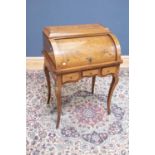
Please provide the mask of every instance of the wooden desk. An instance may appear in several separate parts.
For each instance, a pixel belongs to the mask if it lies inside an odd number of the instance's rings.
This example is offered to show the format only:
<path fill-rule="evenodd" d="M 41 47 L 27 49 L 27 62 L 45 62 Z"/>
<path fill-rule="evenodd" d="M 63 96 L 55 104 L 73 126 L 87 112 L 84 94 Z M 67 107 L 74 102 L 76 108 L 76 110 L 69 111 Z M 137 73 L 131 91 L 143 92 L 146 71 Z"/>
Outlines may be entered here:
<path fill-rule="evenodd" d="M 118 75 L 120 67 L 120 63 L 122 63 L 120 51 L 120 47 L 119 43 L 117 39 L 109 30 L 109 29 L 99 24 L 88 24 L 86 25 L 82 25 L 60 26 L 54 26 L 46 27 L 43 31 L 44 47 L 43 51 L 44 57 L 44 69 L 47 81 L 48 87 L 48 95 L 47 104 L 49 104 L 51 93 L 51 88 L 50 77 L 49 73 L 51 73 L 53 78 L 55 82 L 55 90 L 57 101 L 57 119 L 56 128 L 60 127 L 59 126 L 62 108 L 61 97 L 61 89 L 64 84 L 70 82 L 75 82 L 79 80 L 84 77 L 92 77 L 92 93 L 94 93 L 94 89 L 95 79 L 97 75 L 102 77 L 108 75 L 112 75 L 112 80 L 109 91 L 107 103 L 107 111 L 110 115 L 110 106 L 111 102 L 112 94 L 117 83 L 119 78 Z"/>

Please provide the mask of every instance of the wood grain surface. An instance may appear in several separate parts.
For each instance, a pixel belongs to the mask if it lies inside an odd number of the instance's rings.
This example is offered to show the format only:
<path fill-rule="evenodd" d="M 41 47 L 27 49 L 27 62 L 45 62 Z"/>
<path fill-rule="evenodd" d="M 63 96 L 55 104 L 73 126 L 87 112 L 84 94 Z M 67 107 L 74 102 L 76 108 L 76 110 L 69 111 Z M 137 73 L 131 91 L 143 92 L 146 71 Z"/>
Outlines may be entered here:
<path fill-rule="evenodd" d="M 50 78 L 49 74 L 51 73 L 54 77 L 56 85 L 55 90 L 57 101 L 57 117 L 56 128 L 59 128 L 61 114 L 62 108 L 61 110 L 62 105 L 61 100 L 61 89 L 64 83 L 75 82 L 79 80 L 84 77 L 92 77 L 92 87 L 91 91 L 93 94 L 94 90 L 95 78 L 97 76 L 103 77 L 108 75 L 112 75 L 112 80 L 109 91 L 107 103 L 107 111 L 110 115 L 110 108 L 112 95 L 116 85 L 117 85 L 119 79 L 118 75 L 121 63 L 123 62 L 121 56 L 121 50 L 119 42 L 116 36 L 107 28 L 102 25 L 98 24 L 88 24 L 86 25 L 81 25 L 59 26 L 51 26 L 44 28 L 43 33 L 43 42 L 44 68 L 45 76 L 47 81 L 48 89 L 47 102 L 49 105 L 50 99 L 51 87 L 50 82 Z"/>
<path fill-rule="evenodd" d="M 42 57 L 26 57 L 26 69 L 29 70 L 42 70 L 43 68 L 44 58 Z M 119 66 L 122 68 L 128 68 L 129 66 L 129 56 L 122 56 L 123 63 Z"/>

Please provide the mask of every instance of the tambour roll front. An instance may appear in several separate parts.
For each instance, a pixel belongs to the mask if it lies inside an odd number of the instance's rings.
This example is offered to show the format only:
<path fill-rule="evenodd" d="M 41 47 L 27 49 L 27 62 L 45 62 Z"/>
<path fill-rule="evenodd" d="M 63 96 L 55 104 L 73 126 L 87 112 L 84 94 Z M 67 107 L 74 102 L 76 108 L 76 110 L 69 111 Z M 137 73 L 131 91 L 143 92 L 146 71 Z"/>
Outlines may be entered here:
<path fill-rule="evenodd" d="M 113 91 L 118 81 L 118 74 L 120 66 L 120 63 L 122 63 L 121 56 L 121 51 L 119 42 L 117 38 L 112 33 L 109 29 L 99 24 L 87 24 L 83 25 L 79 25 L 59 26 L 53 26 L 45 27 L 43 31 L 44 49 L 43 47 L 44 61 L 44 69 L 47 80 L 48 86 L 48 104 L 50 99 L 50 79 L 49 72 L 51 72 L 55 81 L 56 86 L 55 89 L 57 100 L 57 111 L 58 113 L 57 118 L 57 122 L 56 126 L 58 129 L 59 125 L 61 112 L 61 88 L 64 83 L 77 81 L 83 77 L 92 77 L 92 94 L 94 91 L 94 85 L 96 76 L 101 76 L 112 75 L 112 82 L 109 91 L 107 103 L 107 110 L 110 115 L 110 104 Z"/>

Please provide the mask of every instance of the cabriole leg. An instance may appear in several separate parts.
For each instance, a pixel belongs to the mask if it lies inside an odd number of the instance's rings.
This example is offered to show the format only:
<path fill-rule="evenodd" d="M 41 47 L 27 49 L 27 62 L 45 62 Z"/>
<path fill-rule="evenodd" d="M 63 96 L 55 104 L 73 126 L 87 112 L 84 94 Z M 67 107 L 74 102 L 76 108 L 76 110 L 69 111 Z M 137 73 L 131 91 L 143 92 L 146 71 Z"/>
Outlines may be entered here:
<path fill-rule="evenodd" d="M 111 85 L 109 90 L 107 104 L 107 110 L 109 115 L 111 112 L 110 105 L 111 107 L 111 100 L 113 92 L 118 82 L 119 78 L 118 79 L 118 74 L 112 74 L 112 80 Z"/>
<path fill-rule="evenodd" d="M 62 110 L 61 95 L 61 85 L 62 87 L 61 80 L 61 76 L 58 76 L 56 80 L 56 87 L 55 92 L 56 90 L 57 105 L 57 117 L 56 128 L 59 128 L 61 114 Z"/>
<path fill-rule="evenodd" d="M 49 104 L 50 99 L 51 95 L 51 90 L 50 77 L 48 69 L 44 64 L 44 70 L 47 82 L 48 92 L 47 104 Z"/>
<path fill-rule="evenodd" d="M 93 76 L 92 79 L 92 91 L 91 91 L 93 95 L 94 93 L 94 88 L 96 76 Z"/>

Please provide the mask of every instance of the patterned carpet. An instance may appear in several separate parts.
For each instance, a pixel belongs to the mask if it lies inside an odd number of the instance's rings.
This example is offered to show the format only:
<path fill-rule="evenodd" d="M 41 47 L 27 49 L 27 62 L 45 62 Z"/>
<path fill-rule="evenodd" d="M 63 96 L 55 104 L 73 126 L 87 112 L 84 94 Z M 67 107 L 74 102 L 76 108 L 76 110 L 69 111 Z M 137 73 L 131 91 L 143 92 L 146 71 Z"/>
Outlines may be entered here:
<path fill-rule="evenodd" d="M 45 78 L 43 71 L 27 71 L 27 95 L 26 93 L 27 101 L 27 110 L 26 108 L 27 116 L 27 155 L 128 155 L 128 69 L 121 69 L 120 76 L 120 80 L 115 90 L 112 98 L 111 115 L 107 115 L 106 108 L 106 103 L 109 84 L 111 80 L 110 76 L 102 78 L 98 77 L 95 84 L 95 94 L 93 95 L 90 93 L 91 89 L 91 78 L 85 78 L 76 83 L 65 84 L 62 90 L 62 103 L 63 103 L 61 120 L 59 129 L 55 130 L 56 122 L 56 108 L 54 104 L 49 106 L 46 105 L 47 95 L 47 86 Z M 54 89 L 52 89 L 52 97 L 51 102 L 55 103 Z M 53 80 L 52 85 L 54 86 Z"/>

